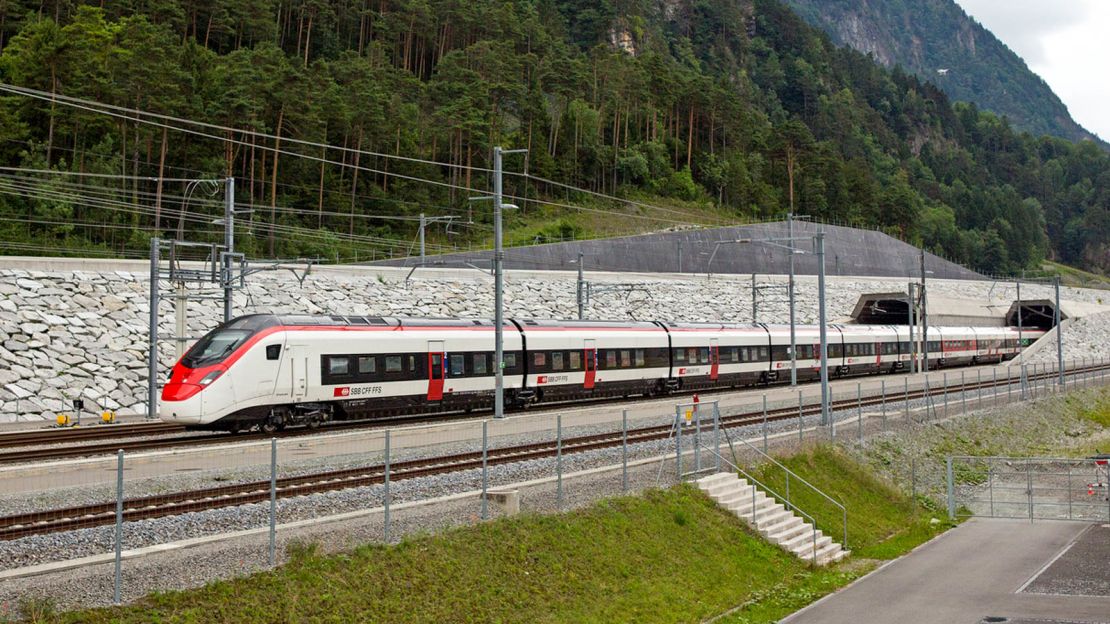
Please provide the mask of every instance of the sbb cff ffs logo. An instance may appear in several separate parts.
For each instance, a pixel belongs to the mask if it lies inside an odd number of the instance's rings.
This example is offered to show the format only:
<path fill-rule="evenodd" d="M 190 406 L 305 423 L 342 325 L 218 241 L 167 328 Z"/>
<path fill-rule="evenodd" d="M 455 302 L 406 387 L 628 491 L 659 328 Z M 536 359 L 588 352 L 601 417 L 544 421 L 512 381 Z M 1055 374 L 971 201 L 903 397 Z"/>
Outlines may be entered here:
<path fill-rule="evenodd" d="M 350 396 L 350 387 L 339 387 L 334 389 L 333 393 L 333 397 L 346 397 Z"/>

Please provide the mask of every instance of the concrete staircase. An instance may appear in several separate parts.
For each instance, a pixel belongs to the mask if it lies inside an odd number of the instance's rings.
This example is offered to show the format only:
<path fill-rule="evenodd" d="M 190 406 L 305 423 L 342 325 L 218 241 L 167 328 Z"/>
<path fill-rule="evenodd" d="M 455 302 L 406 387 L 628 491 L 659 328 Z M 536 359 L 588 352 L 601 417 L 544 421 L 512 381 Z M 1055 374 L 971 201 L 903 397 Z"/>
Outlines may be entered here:
<path fill-rule="evenodd" d="M 765 538 L 804 560 L 811 562 L 814 558 L 814 533 L 811 524 L 768 496 L 744 479 L 733 473 L 716 473 L 697 480 L 698 487 L 723 507 L 749 523 Z M 851 553 L 818 530 L 816 534 L 816 565 L 826 565 L 843 559 Z"/>

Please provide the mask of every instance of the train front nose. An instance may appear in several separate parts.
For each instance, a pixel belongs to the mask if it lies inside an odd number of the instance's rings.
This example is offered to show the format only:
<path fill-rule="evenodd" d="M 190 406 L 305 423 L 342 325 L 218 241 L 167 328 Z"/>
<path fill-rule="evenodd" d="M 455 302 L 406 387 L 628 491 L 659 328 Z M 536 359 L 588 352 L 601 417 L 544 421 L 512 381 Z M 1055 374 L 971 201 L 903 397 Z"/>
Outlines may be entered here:
<path fill-rule="evenodd" d="M 224 367 L 216 366 L 193 369 L 178 363 L 173 370 L 170 379 L 163 388 L 158 407 L 158 416 L 162 421 L 191 425 L 204 424 L 203 403 L 202 392 L 225 372 Z"/>

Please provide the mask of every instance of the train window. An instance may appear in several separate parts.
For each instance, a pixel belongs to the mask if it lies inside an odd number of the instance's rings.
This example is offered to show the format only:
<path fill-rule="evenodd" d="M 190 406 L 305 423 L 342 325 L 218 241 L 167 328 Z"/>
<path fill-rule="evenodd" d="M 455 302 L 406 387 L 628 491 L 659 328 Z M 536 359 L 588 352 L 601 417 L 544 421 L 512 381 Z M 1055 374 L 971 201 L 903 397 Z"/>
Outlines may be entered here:
<path fill-rule="evenodd" d="M 373 356 L 359 356 L 358 361 L 358 372 L 361 374 L 371 374 L 376 372 L 376 358 Z"/>
<path fill-rule="evenodd" d="M 675 350 L 675 358 L 676 362 L 684 362 L 686 358 L 686 349 L 680 348 Z"/>
<path fill-rule="evenodd" d="M 631 366 L 631 355 L 629 350 L 622 350 L 620 356 L 621 354 L 621 361 L 620 366 L 626 368 Z"/>
<path fill-rule="evenodd" d="M 750 351 L 748 347 L 740 347 L 741 358 L 743 362 L 750 362 Z"/>
<path fill-rule="evenodd" d="M 635 364 L 637 367 L 641 367 L 645 366 L 645 351 L 642 349 L 637 349 L 635 352 Z"/>
<path fill-rule="evenodd" d="M 385 371 L 388 373 L 402 372 L 402 356 L 398 355 L 392 355 L 390 356 L 386 356 L 385 363 Z"/>
<path fill-rule="evenodd" d="M 448 374 L 453 377 L 459 377 L 465 375 L 465 354 L 452 354 L 449 356 L 448 369 Z"/>
<path fill-rule="evenodd" d="M 281 347 L 280 343 L 266 346 L 266 360 L 278 360 L 280 356 Z"/>
<path fill-rule="evenodd" d="M 475 353 L 472 358 L 472 370 L 474 375 L 485 375 L 488 369 L 487 360 L 487 354 L 483 353 Z"/>
<path fill-rule="evenodd" d="M 727 350 L 728 352 L 729 360 L 734 363 L 738 362 L 740 361 L 739 354 L 739 348 L 735 347 L 731 347 Z"/>
<path fill-rule="evenodd" d="M 710 351 L 709 348 L 704 347 L 699 349 L 699 363 L 704 364 L 709 363 L 709 355 Z"/>
<path fill-rule="evenodd" d="M 687 358 L 690 364 L 697 364 L 697 349 L 692 347 L 687 349 Z"/>
<path fill-rule="evenodd" d="M 760 347 L 759 350 L 760 357 L 760 361 L 769 361 L 769 347 Z"/>
<path fill-rule="evenodd" d="M 515 368 L 517 365 L 517 353 L 509 353 L 503 352 L 503 358 L 504 368 L 509 369 Z"/>
<path fill-rule="evenodd" d="M 581 370 L 581 353 L 577 351 L 571 351 L 569 354 L 569 362 L 568 368 L 571 370 Z"/>
<path fill-rule="evenodd" d="M 534 355 L 534 366 L 538 369 L 543 368 L 546 364 L 546 354 L 542 352 L 535 352 Z"/>
<path fill-rule="evenodd" d="M 617 367 L 617 352 L 614 350 L 606 350 L 606 368 L 612 369 Z"/>
<path fill-rule="evenodd" d="M 419 370 L 417 366 L 416 357 L 415 355 L 408 355 L 408 370 L 414 372 Z"/>
<path fill-rule="evenodd" d="M 349 371 L 349 358 L 345 356 L 330 356 L 328 359 L 328 371 L 329 375 L 346 375 Z"/>
<path fill-rule="evenodd" d="M 553 352 L 551 355 L 551 363 L 553 371 L 559 371 L 563 370 L 564 366 L 564 356 L 563 352 Z"/>

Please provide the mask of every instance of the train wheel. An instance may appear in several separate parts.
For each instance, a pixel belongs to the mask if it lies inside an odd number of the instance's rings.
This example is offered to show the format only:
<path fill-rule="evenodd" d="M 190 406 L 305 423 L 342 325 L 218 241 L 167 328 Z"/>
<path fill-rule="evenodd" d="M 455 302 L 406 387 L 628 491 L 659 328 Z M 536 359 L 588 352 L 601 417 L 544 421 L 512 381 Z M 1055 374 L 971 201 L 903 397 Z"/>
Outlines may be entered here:
<path fill-rule="evenodd" d="M 315 430 L 319 428 L 321 424 L 321 420 L 319 416 L 312 416 L 307 420 L 306 425 L 308 429 Z"/>
<path fill-rule="evenodd" d="M 279 429 L 279 425 L 272 420 L 271 419 L 267 419 L 259 425 L 259 428 L 262 433 L 269 435 L 276 433 Z"/>

